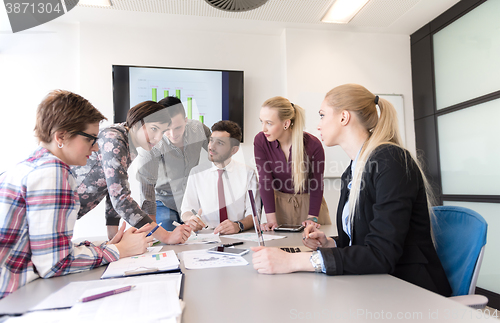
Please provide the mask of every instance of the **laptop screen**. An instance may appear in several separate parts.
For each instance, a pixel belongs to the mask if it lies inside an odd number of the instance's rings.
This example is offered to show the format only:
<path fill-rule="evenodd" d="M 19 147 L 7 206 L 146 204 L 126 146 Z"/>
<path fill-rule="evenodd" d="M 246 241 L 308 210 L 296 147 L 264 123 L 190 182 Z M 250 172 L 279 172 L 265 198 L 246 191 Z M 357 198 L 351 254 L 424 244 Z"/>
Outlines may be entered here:
<path fill-rule="evenodd" d="M 252 190 L 248 190 L 248 192 L 252 209 L 253 215 L 253 219 L 254 227 L 258 237 L 259 246 L 265 246 L 261 228 L 259 215 L 256 208 L 254 196 Z"/>

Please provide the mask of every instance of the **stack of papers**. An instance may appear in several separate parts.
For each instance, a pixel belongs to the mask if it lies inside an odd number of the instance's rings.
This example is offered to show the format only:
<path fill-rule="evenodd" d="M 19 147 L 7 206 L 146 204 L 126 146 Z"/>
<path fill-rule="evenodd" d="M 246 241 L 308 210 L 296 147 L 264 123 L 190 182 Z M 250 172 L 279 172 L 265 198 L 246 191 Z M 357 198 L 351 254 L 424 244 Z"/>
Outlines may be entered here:
<path fill-rule="evenodd" d="M 184 304 L 179 298 L 182 282 L 182 274 L 174 273 L 114 279 L 72 282 L 51 295 L 32 309 L 30 313 L 7 320 L 12 323 L 33 322 L 41 323 L 48 322 L 52 323 L 61 322 L 135 322 L 176 322 L 180 320 Z M 136 285 L 130 291 L 85 303 L 77 302 L 84 297 L 119 288 L 127 285 Z M 56 311 L 51 309 L 61 309 Z"/>
<path fill-rule="evenodd" d="M 67 322 L 156 322 L 163 319 L 174 318 L 180 316 L 181 312 L 181 306 L 179 300 L 175 283 L 168 281 L 156 281 L 139 283 L 130 291 L 84 303 L 80 302 L 76 303 L 68 313 Z M 81 296 L 81 298 L 90 296 L 109 291 L 109 288 L 101 287 L 102 288 L 87 289 Z"/>
<path fill-rule="evenodd" d="M 124 258 L 109 264 L 106 270 L 101 277 L 102 279 L 109 278 L 113 278 L 145 274 L 166 272 L 179 270 L 179 261 L 174 251 L 171 250 L 155 253 L 146 253 L 142 255 L 135 256 Z"/>
<path fill-rule="evenodd" d="M 174 273 L 170 274 L 165 274 L 151 275 L 113 279 L 72 282 L 51 295 L 31 309 L 31 311 L 36 311 L 52 309 L 56 309 L 69 308 L 76 304 L 86 290 L 100 288 L 104 287 L 110 290 L 129 285 L 137 285 L 143 283 L 162 281 L 174 282 L 178 296 L 181 291 L 182 273 Z"/>

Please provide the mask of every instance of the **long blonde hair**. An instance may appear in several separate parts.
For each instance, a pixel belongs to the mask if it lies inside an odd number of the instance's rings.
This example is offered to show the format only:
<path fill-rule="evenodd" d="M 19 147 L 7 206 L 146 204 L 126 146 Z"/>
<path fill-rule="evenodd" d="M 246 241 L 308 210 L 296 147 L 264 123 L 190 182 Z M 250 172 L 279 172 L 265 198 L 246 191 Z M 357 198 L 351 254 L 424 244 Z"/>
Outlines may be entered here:
<path fill-rule="evenodd" d="M 292 177 L 294 185 L 294 191 L 296 194 L 305 190 L 306 182 L 308 175 L 307 168 L 303 170 L 303 165 L 306 165 L 305 160 L 304 136 L 303 131 L 305 125 L 305 113 L 304 109 L 296 104 L 292 104 L 289 100 L 281 96 L 277 96 L 269 99 L 264 102 L 262 106 L 274 109 L 278 112 L 278 116 L 281 121 L 290 120 L 290 129 L 292 133 Z"/>
<path fill-rule="evenodd" d="M 344 84 L 333 89 L 326 94 L 325 99 L 328 105 L 338 111 L 346 110 L 356 115 L 361 124 L 367 131 L 369 136 L 362 149 L 357 161 L 352 180 L 349 201 L 349 216 L 351 219 L 351 223 L 358 205 L 362 181 L 362 175 L 368 160 L 373 151 L 381 145 L 388 144 L 399 146 L 404 149 L 399 130 L 397 112 L 390 102 L 373 94 L 361 85 L 353 84 Z M 434 202 L 431 186 L 427 179 L 417 158 L 413 157 L 410 152 L 405 150 L 405 158 L 408 156 L 414 160 L 420 172 L 424 182 L 427 197 L 428 207 L 431 213 L 431 208 Z M 377 110 L 377 104 L 379 108 L 379 113 Z"/>

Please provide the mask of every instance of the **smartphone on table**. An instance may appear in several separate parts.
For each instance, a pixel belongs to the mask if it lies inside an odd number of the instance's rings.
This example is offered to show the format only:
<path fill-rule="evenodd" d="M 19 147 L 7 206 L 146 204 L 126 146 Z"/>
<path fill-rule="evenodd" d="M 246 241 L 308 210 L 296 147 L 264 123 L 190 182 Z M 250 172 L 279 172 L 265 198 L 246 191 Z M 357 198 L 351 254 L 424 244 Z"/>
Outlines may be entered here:
<path fill-rule="evenodd" d="M 277 226 L 279 227 L 274 228 L 274 231 L 278 231 L 293 232 L 301 232 L 304 228 L 304 226 L 302 225 L 296 225 L 285 224 L 281 225 Z"/>
<path fill-rule="evenodd" d="M 242 249 L 227 247 L 220 246 L 216 246 L 209 249 L 208 248 L 208 252 L 213 253 L 215 253 L 227 255 L 240 255 L 240 256 L 244 255 L 250 251 L 247 249 Z"/>

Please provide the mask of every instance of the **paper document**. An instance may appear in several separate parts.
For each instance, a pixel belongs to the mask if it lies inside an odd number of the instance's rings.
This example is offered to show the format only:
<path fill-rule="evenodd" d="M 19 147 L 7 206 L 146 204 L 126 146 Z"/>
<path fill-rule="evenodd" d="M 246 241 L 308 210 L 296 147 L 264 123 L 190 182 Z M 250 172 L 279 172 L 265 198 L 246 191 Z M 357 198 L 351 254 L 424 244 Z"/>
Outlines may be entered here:
<path fill-rule="evenodd" d="M 173 250 L 169 250 L 158 253 L 146 253 L 142 255 L 135 256 L 124 258 L 114 262 L 111 262 L 101 277 L 102 279 L 107 278 L 114 278 L 141 274 L 161 272 L 178 269 L 179 267 L 179 261 L 174 251 Z"/>
<path fill-rule="evenodd" d="M 236 255 L 221 255 L 214 253 L 210 253 L 205 250 L 194 250 L 192 251 L 185 251 L 181 253 L 185 268 L 188 269 L 197 269 L 212 268 L 232 266 L 241 266 L 248 265 L 248 263 L 242 256 Z"/>
<path fill-rule="evenodd" d="M 76 304 L 81 297 L 81 295 L 88 289 L 103 288 L 115 289 L 120 286 L 129 285 L 135 285 L 146 282 L 167 281 L 173 282 L 176 286 L 178 296 L 181 288 L 182 274 L 178 273 L 172 273 L 170 274 L 163 274 L 129 277 L 113 279 L 73 282 L 65 286 L 45 299 L 34 307 L 29 310 L 31 311 L 35 311 L 51 309 L 69 308 Z"/>
<path fill-rule="evenodd" d="M 181 315 L 181 308 L 175 283 L 170 281 L 157 281 L 155 282 L 146 282 L 136 284 L 132 290 L 122 293 L 92 301 L 83 303 L 80 302 L 73 306 L 68 313 L 68 322 L 156 322 L 159 320 Z M 103 288 L 87 289 L 79 298 L 86 297 L 107 291 L 109 289 Z"/>
<path fill-rule="evenodd" d="M 220 234 L 206 233 L 199 233 L 196 235 L 191 235 L 188 240 L 184 243 L 185 245 L 194 244 L 199 244 L 216 243 L 220 243 L 221 241 L 219 235 Z"/>
<path fill-rule="evenodd" d="M 162 250 L 163 246 L 155 246 L 151 247 L 148 247 L 147 250 L 148 250 L 147 253 L 158 253 Z"/>
<path fill-rule="evenodd" d="M 254 242 L 258 242 L 258 238 L 257 233 L 253 232 L 255 233 L 242 233 L 229 235 L 225 235 L 222 237 L 226 238 L 235 239 Z M 264 241 L 268 241 L 277 239 L 281 239 L 286 238 L 286 236 L 280 235 L 275 235 L 263 234 Z"/>

